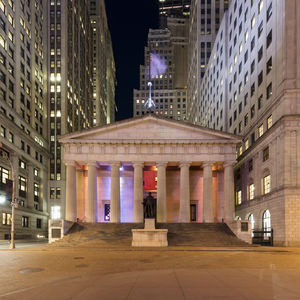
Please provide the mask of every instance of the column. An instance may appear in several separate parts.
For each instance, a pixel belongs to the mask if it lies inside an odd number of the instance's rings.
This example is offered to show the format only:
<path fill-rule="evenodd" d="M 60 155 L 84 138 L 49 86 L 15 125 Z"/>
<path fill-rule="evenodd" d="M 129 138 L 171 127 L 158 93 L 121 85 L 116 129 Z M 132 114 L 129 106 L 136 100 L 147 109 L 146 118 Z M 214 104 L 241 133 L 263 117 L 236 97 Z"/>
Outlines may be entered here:
<path fill-rule="evenodd" d="M 143 192 L 144 194 L 143 185 L 143 163 L 141 162 L 135 162 L 133 163 L 134 171 L 134 189 L 133 218 L 133 222 L 136 223 L 142 223 L 143 221 Z"/>
<path fill-rule="evenodd" d="M 157 165 L 157 222 L 164 223 L 166 223 L 167 219 L 166 198 L 166 171 L 167 163 L 165 162 L 158 162 Z"/>
<path fill-rule="evenodd" d="M 212 163 L 204 163 L 203 166 L 203 219 L 205 223 L 210 222 L 214 222 L 213 210 L 213 206 L 212 185 Z"/>
<path fill-rule="evenodd" d="M 179 222 L 184 223 L 190 222 L 190 196 L 189 175 L 189 169 L 190 163 L 185 162 L 181 162 L 183 163 L 180 163 L 180 205 Z"/>
<path fill-rule="evenodd" d="M 96 222 L 97 200 L 97 183 L 96 185 L 97 177 L 97 163 L 95 162 L 89 162 L 88 165 L 88 191 L 87 195 L 86 212 L 86 221 L 89 222 L 94 223 Z"/>
<path fill-rule="evenodd" d="M 120 166 L 120 162 L 112 162 L 114 163 L 110 163 L 111 169 L 111 187 L 110 208 L 110 222 L 115 223 L 119 223 L 120 221 L 120 169 L 119 171 Z"/>
<path fill-rule="evenodd" d="M 19 156 L 18 156 L 14 153 L 15 154 L 11 154 L 11 159 L 10 157 L 11 165 L 11 179 L 13 182 L 13 186 L 14 198 L 18 198 L 19 196 Z"/>
<path fill-rule="evenodd" d="M 28 171 L 27 188 L 27 208 L 32 209 L 34 209 L 34 178 L 33 165 L 30 163 L 27 164 Z"/>
<path fill-rule="evenodd" d="M 66 165 L 66 220 L 72 221 L 76 221 L 77 217 L 77 208 L 76 187 L 76 171 L 75 162 L 67 162 Z"/>
<path fill-rule="evenodd" d="M 236 162 L 225 162 L 224 165 L 224 212 L 225 222 L 234 220 L 235 208 L 234 187 L 234 172 L 233 167 L 235 163 Z"/>

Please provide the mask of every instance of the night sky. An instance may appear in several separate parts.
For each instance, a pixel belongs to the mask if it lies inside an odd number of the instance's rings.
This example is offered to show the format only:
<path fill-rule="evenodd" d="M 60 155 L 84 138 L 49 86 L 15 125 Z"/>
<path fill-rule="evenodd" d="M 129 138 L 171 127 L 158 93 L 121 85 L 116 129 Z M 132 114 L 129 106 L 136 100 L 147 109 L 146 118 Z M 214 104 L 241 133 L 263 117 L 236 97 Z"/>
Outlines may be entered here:
<path fill-rule="evenodd" d="M 133 88 L 139 88 L 139 65 L 144 63 L 144 47 L 147 43 L 147 36 L 149 28 L 158 29 L 158 9 L 157 0 L 106 0 L 106 7 L 109 26 L 111 33 L 115 59 L 117 75 L 116 100 L 118 109 L 116 120 L 121 120 L 132 117 L 133 111 Z"/>

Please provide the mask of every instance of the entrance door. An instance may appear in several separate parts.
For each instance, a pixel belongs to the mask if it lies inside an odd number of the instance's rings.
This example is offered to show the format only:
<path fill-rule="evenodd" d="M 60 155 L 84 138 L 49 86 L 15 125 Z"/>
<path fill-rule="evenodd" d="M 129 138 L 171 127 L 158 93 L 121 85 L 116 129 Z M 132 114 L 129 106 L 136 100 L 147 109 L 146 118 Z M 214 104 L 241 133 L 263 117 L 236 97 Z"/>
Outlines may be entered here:
<path fill-rule="evenodd" d="M 197 220 L 197 205 L 195 204 L 191 204 L 190 207 L 190 212 L 191 222 L 196 222 Z"/>

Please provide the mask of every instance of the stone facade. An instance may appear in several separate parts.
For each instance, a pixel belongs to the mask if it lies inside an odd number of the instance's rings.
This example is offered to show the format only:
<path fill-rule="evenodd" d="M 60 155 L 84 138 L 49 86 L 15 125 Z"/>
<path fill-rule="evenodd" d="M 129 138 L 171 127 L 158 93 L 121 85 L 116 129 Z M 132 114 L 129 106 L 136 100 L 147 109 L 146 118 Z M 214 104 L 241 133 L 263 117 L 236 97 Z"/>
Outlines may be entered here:
<path fill-rule="evenodd" d="M 151 190 L 157 199 L 157 222 L 191 222 L 190 210 L 192 204 L 196 204 L 195 222 L 218 222 L 233 220 L 234 208 L 233 172 L 236 144 L 240 142 L 238 137 L 182 122 L 164 119 L 149 115 L 144 117 L 131 119 L 109 125 L 62 136 L 60 140 L 64 147 L 64 155 L 67 168 L 66 199 L 66 219 L 74 221 L 78 219 L 89 222 L 105 222 L 104 208 L 106 204 L 110 204 L 110 222 L 143 222 L 143 211 L 142 202 L 144 197 L 143 174 L 144 170 L 155 170 L 157 179 L 156 189 Z"/>

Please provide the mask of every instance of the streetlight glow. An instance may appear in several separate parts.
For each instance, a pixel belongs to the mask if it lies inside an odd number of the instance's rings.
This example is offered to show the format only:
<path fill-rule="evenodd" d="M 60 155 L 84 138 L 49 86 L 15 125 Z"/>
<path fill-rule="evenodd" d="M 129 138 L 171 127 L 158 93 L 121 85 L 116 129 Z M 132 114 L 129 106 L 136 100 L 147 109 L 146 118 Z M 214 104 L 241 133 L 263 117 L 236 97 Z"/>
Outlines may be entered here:
<path fill-rule="evenodd" d="M 6 197 L 4 195 L 0 195 L 0 204 L 4 204 L 6 200 Z"/>

